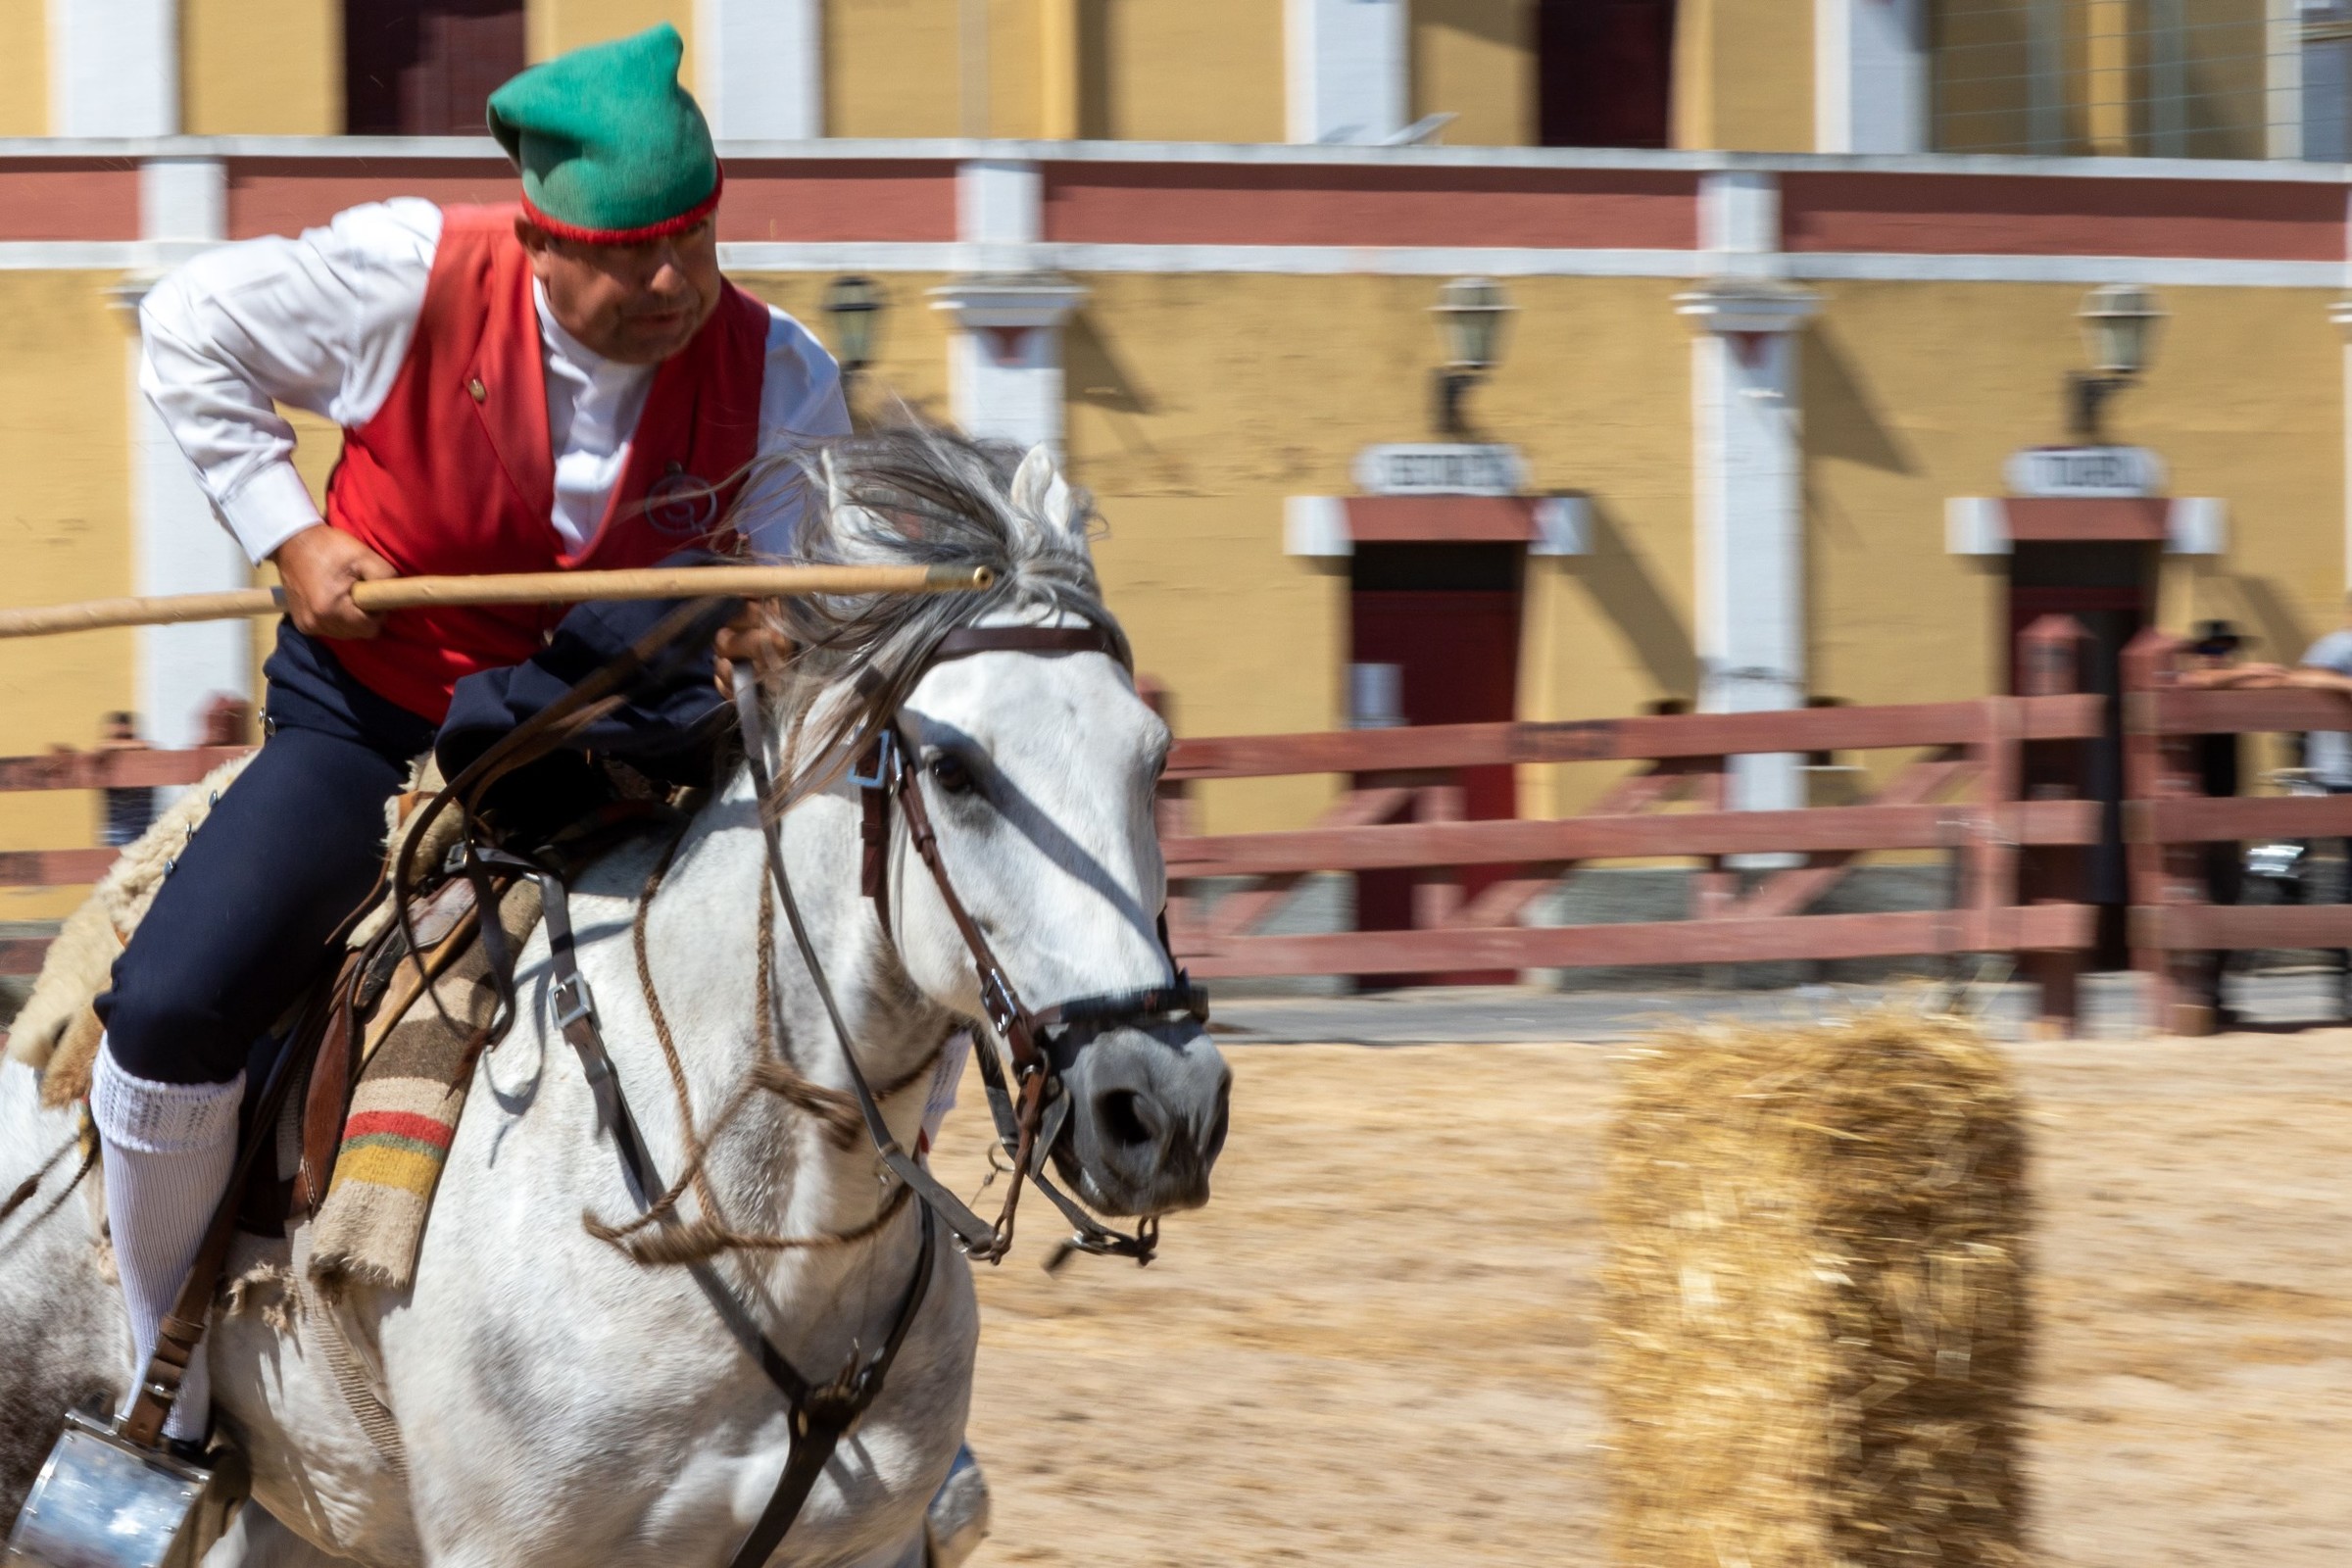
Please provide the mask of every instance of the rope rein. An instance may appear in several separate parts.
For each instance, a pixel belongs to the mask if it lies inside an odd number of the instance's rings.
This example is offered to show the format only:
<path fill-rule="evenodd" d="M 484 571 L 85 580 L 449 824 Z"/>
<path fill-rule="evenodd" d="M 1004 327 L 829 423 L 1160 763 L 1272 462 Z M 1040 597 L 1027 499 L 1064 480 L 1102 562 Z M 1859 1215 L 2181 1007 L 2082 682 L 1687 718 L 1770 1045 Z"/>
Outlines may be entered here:
<path fill-rule="evenodd" d="M 583 1214 L 587 1231 L 643 1266 L 675 1266 L 706 1261 L 728 1251 L 812 1250 L 850 1246 L 878 1234 L 905 1206 L 913 1191 L 902 1184 L 871 1219 L 848 1231 L 796 1238 L 740 1231 L 725 1225 L 707 1172 L 710 1150 L 756 1093 L 769 1093 L 819 1122 L 830 1141 L 843 1150 L 853 1147 L 864 1128 L 853 1097 L 806 1078 L 790 1061 L 789 1041 L 778 1039 L 773 968 L 775 910 L 773 886 L 761 876 L 757 927 L 756 1018 L 757 1057 L 705 1133 L 697 1135 L 686 1071 L 652 971 L 648 931 L 651 909 L 684 841 L 683 830 L 665 847 L 640 898 L 630 933 L 637 978 L 676 1101 L 687 1158 L 683 1169 L 638 1217 L 616 1226 Z M 946 1037 L 910 1070 L 876 1089 L 880 1099 L 893 1097 L 933 1074 L 946 1047 Z M 690 1187 L 704 1211 L 701 1218 L 680 1221 L 676 1208 Z"/>

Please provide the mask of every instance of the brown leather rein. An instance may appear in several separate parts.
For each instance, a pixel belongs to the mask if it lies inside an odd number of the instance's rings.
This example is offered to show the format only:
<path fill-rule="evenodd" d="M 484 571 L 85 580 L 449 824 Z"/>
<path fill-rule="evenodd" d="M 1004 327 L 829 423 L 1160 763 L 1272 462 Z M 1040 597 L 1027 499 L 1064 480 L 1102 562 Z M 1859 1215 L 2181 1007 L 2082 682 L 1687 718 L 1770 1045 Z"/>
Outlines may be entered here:
<path fill-rule="evenodd" d="M 761 811 L 769 870 L 793 932 L 837 1034 L 867 1130 L 886 1164 L 948 1225 L 966 1253 L 993 1263 L 1009 1251 L 1023 1180 L 1038 1186 L 1073 1228 L 1046 1265 L 1054 1269 L 1075 1250 L 1152 1261 L 1158 1235 L 1156 1216 L 1146 1216 L 1129 1235 L 1104 1226 L 1053 1181 L 1046 1163 L 1067 1128 L 1073 1102 L 1060 1078 L 1087 1042 L 1106 1029 L 1208 1018 L 1207 997 L 1168 956 L 1170 978 L 1166 984 L 1072 999 L 1042 1009 L 1029 1008 L 953 883 L 920 783 L 914 753 L 894 712 L 875 726 L 849 777 L 862 796 L 862 885 L 886 936 L 894 941 L 887 879 L 893 802 L 906 820 L 909 844 L 924 863 L 975 965 L 984 1014 L 1010 1057 L 1010 1073 L 984 1040 L 975 1049 L 1001 1148 L 1011 1160 L 1011 1181 L 997 1220 L 984 1221 L 903 1150 L 891 1135 L 850 1046 L 850 1034 L 806 929 L 785 869 L 776 815 Z M 949 632 L 921 661 L 920 669 L 981 653 L 1007 652 L 1046 656 L 1096 653 L 1119 659 L 1119 646 L 1104 628 L 1093 623 L 1075 627 L 967 627 Z M 769 797 L 764 720 L 750 672 L 737 666 L 737 710 L 756 787 L 763 801 Z M 1168 948 L 1163 915 L 1160 932 L 1163 954 Z"/>

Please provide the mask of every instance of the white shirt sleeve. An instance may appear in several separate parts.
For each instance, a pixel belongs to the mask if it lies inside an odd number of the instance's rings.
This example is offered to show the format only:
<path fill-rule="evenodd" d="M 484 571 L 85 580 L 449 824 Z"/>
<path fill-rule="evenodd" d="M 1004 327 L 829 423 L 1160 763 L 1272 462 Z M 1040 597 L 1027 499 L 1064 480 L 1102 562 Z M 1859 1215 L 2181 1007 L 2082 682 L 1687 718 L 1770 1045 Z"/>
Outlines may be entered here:
<path fill-rule="evenodd" d="M 295 433 L 274 405 L 285 404 L 351 427 L 366 423 L 380 408 L 396 380 L 420 314 L 441 226 L 440 209 L 420 198 L 405 198 L 351 209 L 295 239 L 267 236 L 203 253 L 154 287 L 140 308 L 143 342 L 140 382 L 222 520 L 257 564 L 293 534 L 321 520 L 291 462 Z"/>
<path fill-rule="evenodd" d="M 758 452 L 760 458 L 787 457 L 826 438 L 849 434 L 851 428 L 838 367 L 821 343 L 799 321 L 771 305 Z M 755 555 L 780 560 L 793 552 L 795 531 L 807 497 L 794 472 L 763 467 L 760 482 L 748 486 L 738 502 L 749 546 Z"/>

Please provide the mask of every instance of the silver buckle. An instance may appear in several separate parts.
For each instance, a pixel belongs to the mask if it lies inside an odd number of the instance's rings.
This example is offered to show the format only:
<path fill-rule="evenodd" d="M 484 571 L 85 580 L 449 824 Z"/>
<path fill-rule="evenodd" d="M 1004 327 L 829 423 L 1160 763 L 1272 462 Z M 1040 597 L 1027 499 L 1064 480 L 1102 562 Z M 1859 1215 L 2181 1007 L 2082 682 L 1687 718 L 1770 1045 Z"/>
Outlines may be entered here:
<path fill-rule="evenodd" d="M 555 981 L 552 991 L 560 1009 L 554 1023 L 560 1031 L 582 1019 L 593 1019 L 594 1005 L 592 995 L 583 975 Z"/>
<path fill-rule="evenodd" d="M 870 789 L 883 789 L 896 771 L 895 764 L 896 743 L 894 730 L 886 728 L 881 731 L 878 745 L 874 748 L 875 764 L 871 776 L 859 772 L 857 762 L 853 760 L 848 776 L 850 783 L 859 788 Z"/>

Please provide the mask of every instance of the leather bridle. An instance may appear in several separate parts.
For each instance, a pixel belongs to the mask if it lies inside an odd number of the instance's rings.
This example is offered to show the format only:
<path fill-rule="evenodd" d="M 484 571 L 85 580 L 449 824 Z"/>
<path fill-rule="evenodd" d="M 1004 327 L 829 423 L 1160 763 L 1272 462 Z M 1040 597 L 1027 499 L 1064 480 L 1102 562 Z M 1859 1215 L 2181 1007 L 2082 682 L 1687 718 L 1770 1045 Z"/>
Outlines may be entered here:
<path fill-rule="evenodd" d="M 893 803 L 974 963 L 986 1020 L 1004 1045 L 1011 1071 L 983 1041 L 976 1052 L 1001 1148 L 1011 1160 L 1011 1181 L 997 1220 L 985 1222 L 906 1152 L 891 1133 L 856 1056 L 847 1026 L 803 921 L 784 864 L 777 813 L 760 810 L 768 867 L 798 945 L 839 1040 L 861 1115 L 880 1157 L 953 1232 L 968 1255 L 996 1262 L 1009 1250 L 1022 1182 L 1034 1183 L 1070 1223 L 1073 1232 L 1047 1262 L 1054 1268 L 1074 1250 L 1152 1261 L 1158 1235 L 1156 1216 L 1146 1216 L 1129 1235 L 1105 1227 L 1053 1181 L 1047 1160 L 1067 1129 L 1072 1098 L 1060 1080 L 1086 1044 L 1107 1029 L 1207 1020 L 1207 998 L 1168 954 L 1170 980 L 1163 985 L 1073 998 L 1042 1009 L 1029 1008 L 953 883 L 921 786 L 914 752 L 894 711 L 877 721 L 849 777 L 861 794 L 862 885 L 886 936 L 892 936 L 887 877 Z M 917 675 L 942 662 L 992 651 L 1048 656 L 1096 652 L 1124 662 L 1118 643 L 1103 627 L 1091 623 L 1075 627 L 963 627 L 947 633 L 916 664 Z M 764 719 L 750 670 L 737 665 L 735 699 L 756 790 L 763 804 L 770 796 Z M 1163 954 L 1168 952 L 1164 914 L 1159 931 Z"/>

